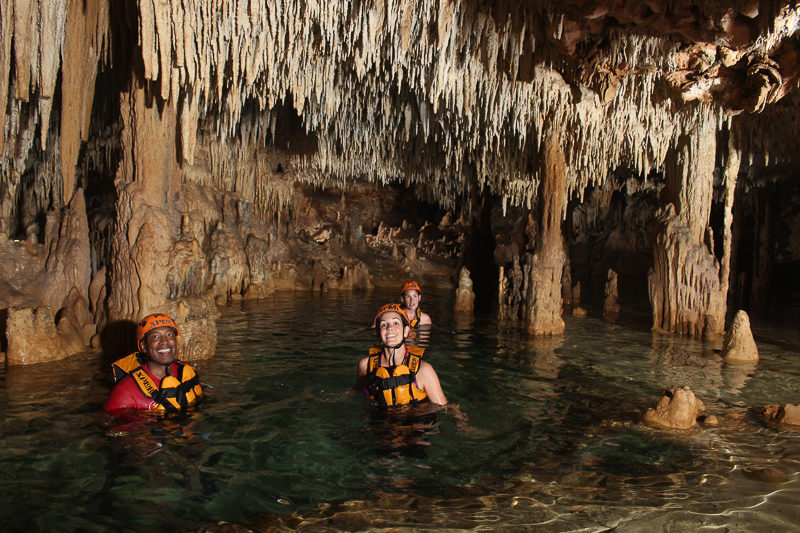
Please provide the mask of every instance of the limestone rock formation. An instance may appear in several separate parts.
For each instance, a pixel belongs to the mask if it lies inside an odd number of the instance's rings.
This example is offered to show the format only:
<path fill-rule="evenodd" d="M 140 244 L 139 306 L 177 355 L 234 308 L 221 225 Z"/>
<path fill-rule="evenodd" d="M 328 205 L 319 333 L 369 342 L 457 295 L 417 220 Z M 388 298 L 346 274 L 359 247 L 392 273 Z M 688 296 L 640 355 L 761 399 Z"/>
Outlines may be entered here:
<path fill-rule="evenodd" d="M 698 417 L 705 411 L 704 403 L 696 397 L 688 386 L 676 386 L 667 389 L 655 408 L 648 408 L 644 414 L 642 419 L 645 424 L 658 428 L 688 429 L 696 426 Z"/>
<path fill-rule="evenodd" d="M 605 295 L 603 309 L 604 316 L 612 316 L 620 312 L 620 306 L 618 302 L 618 278 L 617 273 L 612 269 L 608 269 L 608 278 L 605 287 Z"/>
<path fill-rule="evenodd" d="M 732 323 L 724 339 L 722 350 L 722 356 L 725 361 L 731 363 L 753 363 L 759 360 L 758 350 L 751 331 L 749 317 L 745 311 L 739 310 L 736 314 Z"/>
<path fill-rule="evenodd" d="M 800 429 L 800 405 L 788 404 L 769 404 L 759 409 L 759 414 L 764 421 L 769 424 L 777 424 L 783 427 L 788 427 L 792 429 Z"/>
<path fill-rule="evenodd" d="M 552 138 L 546 140 L 545 153 L 545 173 L 541 185 L 541 195 L 540 230 L 534 254 L 529 264 L 528 275 L 529 280 L 526 311 L 527 331 L 534 335 L 558 335 L 563 333 L 565 325 L 561 317 L 562 309 L 562 268 L 565 261 L 564 246 L 561 224 L 567 189 L 566 176 L 566 165 L 563 150 L 556 139 Z"/>
<path fill-rule="evenodd" d="M 477 288 L 496 284 L 500 319 L 519 321 L 531 335 L 557 335 L 563 331 L 562 303 L 578 315 L 583 306 L 602 307 L 608 269 L 650 301 L 654 330 L 715 337 L 723 332 L 727 304 L 767 312 L 770 286 L 787 282 L 779 267 L 799 261 L 792 215 L 795 211 L 800 62 L 800 6 L 786 1 L 677 0 L 672 2 L 476 2 L 464 0 L 314 1 L 302 0 L 0 1 L 0 308 L 50 308 L 57 314 L 73 287 L 87 303 L 97 330 L 182 304 L 199 306 L 188 314 L 201 323 L 214 321 L 213 301 L 263 297 L 277 290 L 359 289 L 396 281 L 409 272 L 423 272 L 447 287 L 461 263 L 469 266 Z M 580 282 L 583 301 L 568 297 Z"/>
<path fill-rule="evenodd" d="M 85 331 L 72 321 L 70 317 L 62 316 L 56 324 L 56 318 L 51 308 L 47 307 L 34 308 L 8 308 L 6 331 L 8 342 L 8 349 L 6 355 L 7 363 L 12 365 L 48 362 L 62 359 L 85 350 L 88 342 Z M 87 302 L 75 302 L 74 308 Z M 91 324 L 92 330 L 95 325 Z"/>
<path fill-rule="evenodd" d="M 465 267 L 461 267 L 459 274 L 459 281 L 455 296 L 454 311 L 471 313 L 474 309 L 474 305 L 475 295 L 472 289 L 473 283 L 470 276 L 470 271 Z"/>

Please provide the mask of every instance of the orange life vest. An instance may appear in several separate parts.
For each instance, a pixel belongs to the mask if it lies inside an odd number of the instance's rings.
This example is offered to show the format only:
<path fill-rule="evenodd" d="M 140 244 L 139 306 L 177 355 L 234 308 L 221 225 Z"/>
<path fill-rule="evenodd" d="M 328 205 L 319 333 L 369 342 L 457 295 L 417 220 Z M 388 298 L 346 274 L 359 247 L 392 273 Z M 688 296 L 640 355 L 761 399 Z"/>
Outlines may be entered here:
<path fill-rule="evenodd" d="M 178 371 L 176 376 L 165 376 L 161 381 L 160 386 L 157 385 L 143 367 L 146 361 L 145 355 L 137 352 L 117 360 L 112 365 L 115 381 L 119 381 L 127 375 L 131 375 L 142 394 L 156 402 L 157 409 L 172 412 L 177 412 L 196 403 L 204 395 L 197 375 L 191 366 L 176 360 Z"/>
<path fill-rule="evenodd" d="M 370 349 L 368 367 L 368 389 L 370 393 L 370 398 L 376 401 L 383 407 L 389 407 L 419 402 L 427 398 L 427 394 L 416 386 L 415 380 L 425 348 L 413 346 L 406 346 L 407 352 L 406 358 L 403 364 L 398 365 L 392 369 L 380 366 L 380 358 L 384 347 L 376 346 Z"/>

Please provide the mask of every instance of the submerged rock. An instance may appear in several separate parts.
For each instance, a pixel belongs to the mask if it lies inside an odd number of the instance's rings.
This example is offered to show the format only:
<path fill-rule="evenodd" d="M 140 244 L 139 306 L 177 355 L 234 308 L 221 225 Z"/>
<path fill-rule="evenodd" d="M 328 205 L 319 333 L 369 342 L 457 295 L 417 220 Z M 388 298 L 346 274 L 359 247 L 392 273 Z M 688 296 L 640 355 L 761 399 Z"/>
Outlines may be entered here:
<path fill-rule="evenodd" d="M 722 355 L 725 362 L 734 363 L 751 363 L 759 360 L 758 350 L 751 331 L 749 317 L 745 311 L 739 310 L 735 316 L 732 324 L 725 337 L 722 350 Z"/>
<path fill-rule="evenodd" d="M 702 401 L 694 395 L 688 386 L 675 386 L 665 391 L 656 408 L 648 408 L 643 417 L 643 422 L 651 427 L 683 429 L 687 429 L 696 425 L 698 416 L 706 410 Z"/>

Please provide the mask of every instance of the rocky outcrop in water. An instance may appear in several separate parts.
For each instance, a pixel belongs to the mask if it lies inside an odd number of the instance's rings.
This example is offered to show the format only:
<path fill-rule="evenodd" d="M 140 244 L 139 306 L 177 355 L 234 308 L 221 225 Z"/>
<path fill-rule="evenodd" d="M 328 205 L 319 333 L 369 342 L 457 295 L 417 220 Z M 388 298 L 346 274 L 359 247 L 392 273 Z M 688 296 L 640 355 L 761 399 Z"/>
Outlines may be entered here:
<path fill-rule="evenodd" d="M 685 386 L 681 387 L 676 386 L 666 390 L 655 408 L 648 408 L 643 416 L 642 421 L 647 425 L 658 428 L 687 429 L 696 426 L 698 417 L 705 412 L 705 406 L 701 399 L 696 397 L 689 387 Z"/>
<path fill-rule="evenodd" d="M 753 363 L 759 361 L 758 349 L 753 337 L 750 325 L 749 317 L 745 311 L 739 310 L 736 314 L 732 323 L 724 339 L 722 350 L 722 356 L 725 361 L 729 363 Z"/>
<path fill-rule="evenodd" d="M 456 292 L 454 307 L 454 311 L 459 312 L 472 313 L 474 309 L 475 294 L 472 289 L 473 284 L 470 275 L 470 271 L 465 267 L 461 267 L 459 274 L 458 286 Z"/>
<path fill-rule="evenodd" d="M 761 419 L 766 423 L 770 425 L 778 425 L 787 429 L 800 430 L 800 405 L 790 404 L 769 404 L 756 410 Z"/>

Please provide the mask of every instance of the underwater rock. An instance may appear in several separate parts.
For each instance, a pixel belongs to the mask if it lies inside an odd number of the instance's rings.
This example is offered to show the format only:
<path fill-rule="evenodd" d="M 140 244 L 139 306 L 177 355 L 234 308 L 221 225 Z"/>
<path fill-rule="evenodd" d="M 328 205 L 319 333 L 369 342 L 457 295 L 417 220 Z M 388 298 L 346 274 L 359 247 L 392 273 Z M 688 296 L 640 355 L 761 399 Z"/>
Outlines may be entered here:
<path fill-rule="evenodd" d="M 643 422 L 649 426 L 659 428 L 688 429 L 696 425 L 698 416 L 706 410 L 702 401 L 694 395 L 688 386 L 675 386 L 665 391 L 655 409 L 648 408 L 643 417 Z"/>
<path fill-rule="evenodd" d="M 454 307 L 454 311 L 459 312 L 472 312 L 474 309 L 474 305 L 475 295 L 472 289 L 473 285 L 470 275 L 470 272 L 465 266 L 460 269 L 459 284 L 456 293 L 456 297 Z"/>
<path fill-rule="evenodd" d="M 722 356 L 725 362 L 734 363 L 751 363 L 759 360 L 758 350 L 751 331 L 749 318 L 747 314 L 744 310 L 739 310 L 736 314 L 732 324 L 725 337 L 722 350 Z"/>
<path fill-rule="evenodd" d="M 765 483 L 778 485 L 786 483 L 790 481 L 791 477 L 779 469 L 772 467 L 747 467 L 742 469 L 743 474 L 748 478 L 760 481 Z"/>

